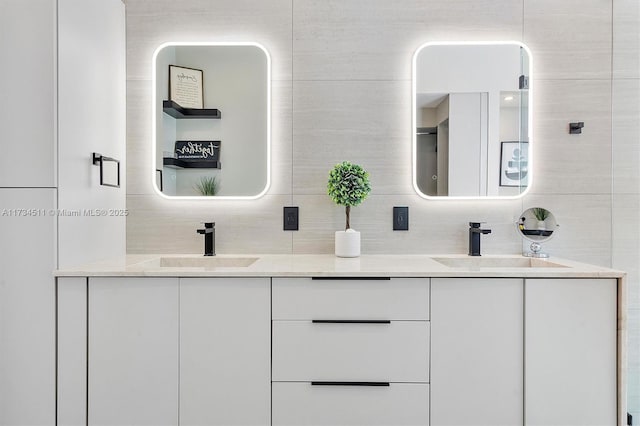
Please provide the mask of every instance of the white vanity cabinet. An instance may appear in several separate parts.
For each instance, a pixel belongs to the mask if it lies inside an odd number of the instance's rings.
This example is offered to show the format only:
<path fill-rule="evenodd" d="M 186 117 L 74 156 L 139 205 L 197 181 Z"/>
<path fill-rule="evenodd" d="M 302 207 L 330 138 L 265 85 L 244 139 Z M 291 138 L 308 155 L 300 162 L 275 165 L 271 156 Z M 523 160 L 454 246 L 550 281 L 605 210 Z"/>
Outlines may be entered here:
<path fill-rule="evenodd" d="M 272 374 L 273 409 L 272 426 L 332 425 L 429 425 L 429 279 L 411 278 L 358 278 L 352 279 L 273 278 Z"/>
<path fill-rule="evenodd" d="M 179 291 L 177 278 L 97 278 L 89 278 L 88 295 L 88 426 L 145 425 L 178 425 L 178 331 Z"/>
<path fill-rule="evenodd" d="M 433 278 L 431 288 L 431 425 L 510 426 L 522 424 L 523 410 L 523 279 L 479 278 Z"/>
<path fill-rule="evenodd" d="M 271 343 L 270 278 L 238 278 L 194 278 L 180 279 L 180 407 L 179 422 L 180 426 L 195 425 L 270 425 L 271 406 Z"/>
<path fill-rule="evenodd" d="M 472 426 L 623 425 L 625 408 L 620 393 L 623 377 L 619 376 L 624 322 L 618 315 L 623 279 L 573 276 L 551 277 L 479 277 L 471 275 L 415 278 L 403 277 L 277 277 L 58 277 L 58 424 L 131 425 L 398 426 Z"/>
<path fill-rule="evenodd" d="M 58 306 L 65 311 L 59 313 L 59 370 L 58 389 L 59 425 L 84 424 L 87 417 L 89 425 L 220 425 L 269 425 L 271 413 L 271 331 L 270 278 L 171 278 L 89 277 L 87 286 L 85 278 L 58 278 Z M 84 318 L 88 329 L 82 327 Z"/>
<path fill-rule="evenodd" d="M 559 425 L 616 425 L 616 385 L 617 283 L 615 279 L 526 279 L 525 286 L 525 422 L 526 426 Z"/>

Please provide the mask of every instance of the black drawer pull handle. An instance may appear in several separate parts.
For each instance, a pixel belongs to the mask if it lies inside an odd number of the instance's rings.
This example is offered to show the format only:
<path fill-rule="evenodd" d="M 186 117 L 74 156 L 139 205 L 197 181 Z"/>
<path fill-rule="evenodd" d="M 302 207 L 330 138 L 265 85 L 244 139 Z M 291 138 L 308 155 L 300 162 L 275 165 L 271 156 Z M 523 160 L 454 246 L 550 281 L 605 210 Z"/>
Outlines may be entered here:
<path fill-rule="evenodd" d="M 386 386 L 386 387 L 390 386 L 390 382 L 349 382 L 327 381 L 313 381 L 310 385 L 317 386 L 366 386 L 377 387 Z"/>
<path fill-rule="evenodd" d="M 315 280 L 366 280 L 364 281 L 371 280 L 383 280 L 387 281 L 391 280 L 391 277 L 324 277 L 320 276 L 322 277 L 313 277 L 310 279 Z"/>
<path fill-rule="evenodd" d="M 337 324 L 391 324 L 391 320 L 312 320 L 312 323 Z"/>

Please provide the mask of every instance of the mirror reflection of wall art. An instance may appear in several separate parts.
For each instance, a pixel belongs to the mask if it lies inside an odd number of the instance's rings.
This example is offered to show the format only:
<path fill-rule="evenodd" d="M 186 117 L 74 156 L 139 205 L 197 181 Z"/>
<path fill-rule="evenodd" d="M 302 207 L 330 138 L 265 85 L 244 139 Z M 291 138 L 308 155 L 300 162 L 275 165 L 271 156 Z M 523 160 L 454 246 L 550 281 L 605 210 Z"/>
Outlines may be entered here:
<path fill-rule="evenodd" d="M 197 69 L 182 67 L 174 65 L 169 65 L 169 100 L 175 102 L 183 108 L 190 108 L 203 109 L 203 71 Z"/>
<path fill-rule="evenodd" d="M 435 42 L 424 44 L 417 49 L 413 58 L 412 101 L 413 187 L 422 198 L 452 199 L 463 198 L 516 198 L 522 196 L 532 181 L 532 166 L 530 157 L 524 160 L 519 157 L 531 155 L 531 102 L 532 96 L 530 51 L 520 42 Z M 527 144 L 526 152 L 511 160 L 512 166 L 502 173 L 502 141 L 520 141 Z"/>
<path fill-rule="evenodd" d="M 156 193 L 163 197 L 200 200 L 241 199 L 255 199 L 264 195 L 270 186 L 271 102 L 271 62 L 268 53 L 261 45 L 251 42 L 168 42 L 157 48 L 152 59 L 152 139 L 151 160 L 154 170 L 162 170 L 164 181 L 161 188 L 155 175 L 152 181 Z M 200 191 L 204 180 L 217 183 L 215 191 Z"/>
<path fill-rule="evenodd" d="M 529 144 L 525 142 L 511 141 L 501 143 L 500 186 L 520 187 L 524 187 L 528 186 L 528 167 L 529 163 L 528 146 Z"/>

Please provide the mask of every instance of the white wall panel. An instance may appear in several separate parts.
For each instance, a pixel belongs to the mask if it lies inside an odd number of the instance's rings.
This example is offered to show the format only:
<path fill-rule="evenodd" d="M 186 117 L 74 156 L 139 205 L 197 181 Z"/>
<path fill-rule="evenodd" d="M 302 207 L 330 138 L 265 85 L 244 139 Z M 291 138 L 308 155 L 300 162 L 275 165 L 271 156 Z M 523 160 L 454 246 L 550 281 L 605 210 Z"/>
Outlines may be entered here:
<path fill-rule="evenodd" d="M 55 187 L 55 153 L 56 149 L 55 128 L 55 67 L 56 51 L 55 0 L 2 0 L 0 18 L 0 65 L 3 71 L 0 80 L 0 92 L 5 105 L 0 116 L 0 146 L 2 152 L 0 156 L 0 187 Z"/>
<path fill-rule="evenodd" d="M 59 107 L 58 112 L 59 134 L 59 203 L 60 209 L 79 213 L 73 216 L 65 215 L 59 217 L 59 267 L 65 267 L 106 258 L 113 258 L 125 254 L 125 215 L 118 215 L 125 210 L 126 169 L 125 158 L 125 86 L 125 37 L 124 6 L 120 0 L 60 0 L 58 13 L 59 27 L 59 68 L 58 75 Z M 99 185 L 99 167 L 92 165 L 91 158 L 93 151 L 120 160 L 121 176 L 121 188 L 112 188 Z M 93 216 L 85 211 L 90 210 L 98 213 Z"/>

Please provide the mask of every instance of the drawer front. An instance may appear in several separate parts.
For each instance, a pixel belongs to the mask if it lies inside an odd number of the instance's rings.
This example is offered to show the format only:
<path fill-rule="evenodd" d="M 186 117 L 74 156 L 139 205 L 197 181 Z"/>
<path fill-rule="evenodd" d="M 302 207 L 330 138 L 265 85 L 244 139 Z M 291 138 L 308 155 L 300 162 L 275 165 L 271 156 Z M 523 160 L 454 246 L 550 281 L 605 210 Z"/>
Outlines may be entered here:
<path fill-rule="evenodd" d="M 416 426 L 429 424 L 429 384 L 400 384 L 392 383 L 388 386 L 315 386 L 308 383 L 273 383 L 272 390 L 273 403 L 272 410 L 272 426 L 309 426 L 313 425 L 368 426 Z"/>
<path fill-rule="evenodd" d="M 429 278 L 395 278 L 379 280 L 373 279 L 323 279 L 301 278 L 273 278 L 273 306 L 272 315 L 274 320 L 337 319 L 372 319 L 395 320 L 429 320 Z"/>
<path fill-rule="evenodd" d="M 392 321 L 388 323 L 313 323 L 309 321 L 274 321 L 272 331 L 272 381 L 372 381 L 395 382 L 429 382 L 429 357 L 430 323 L 425 321 Z"/>

